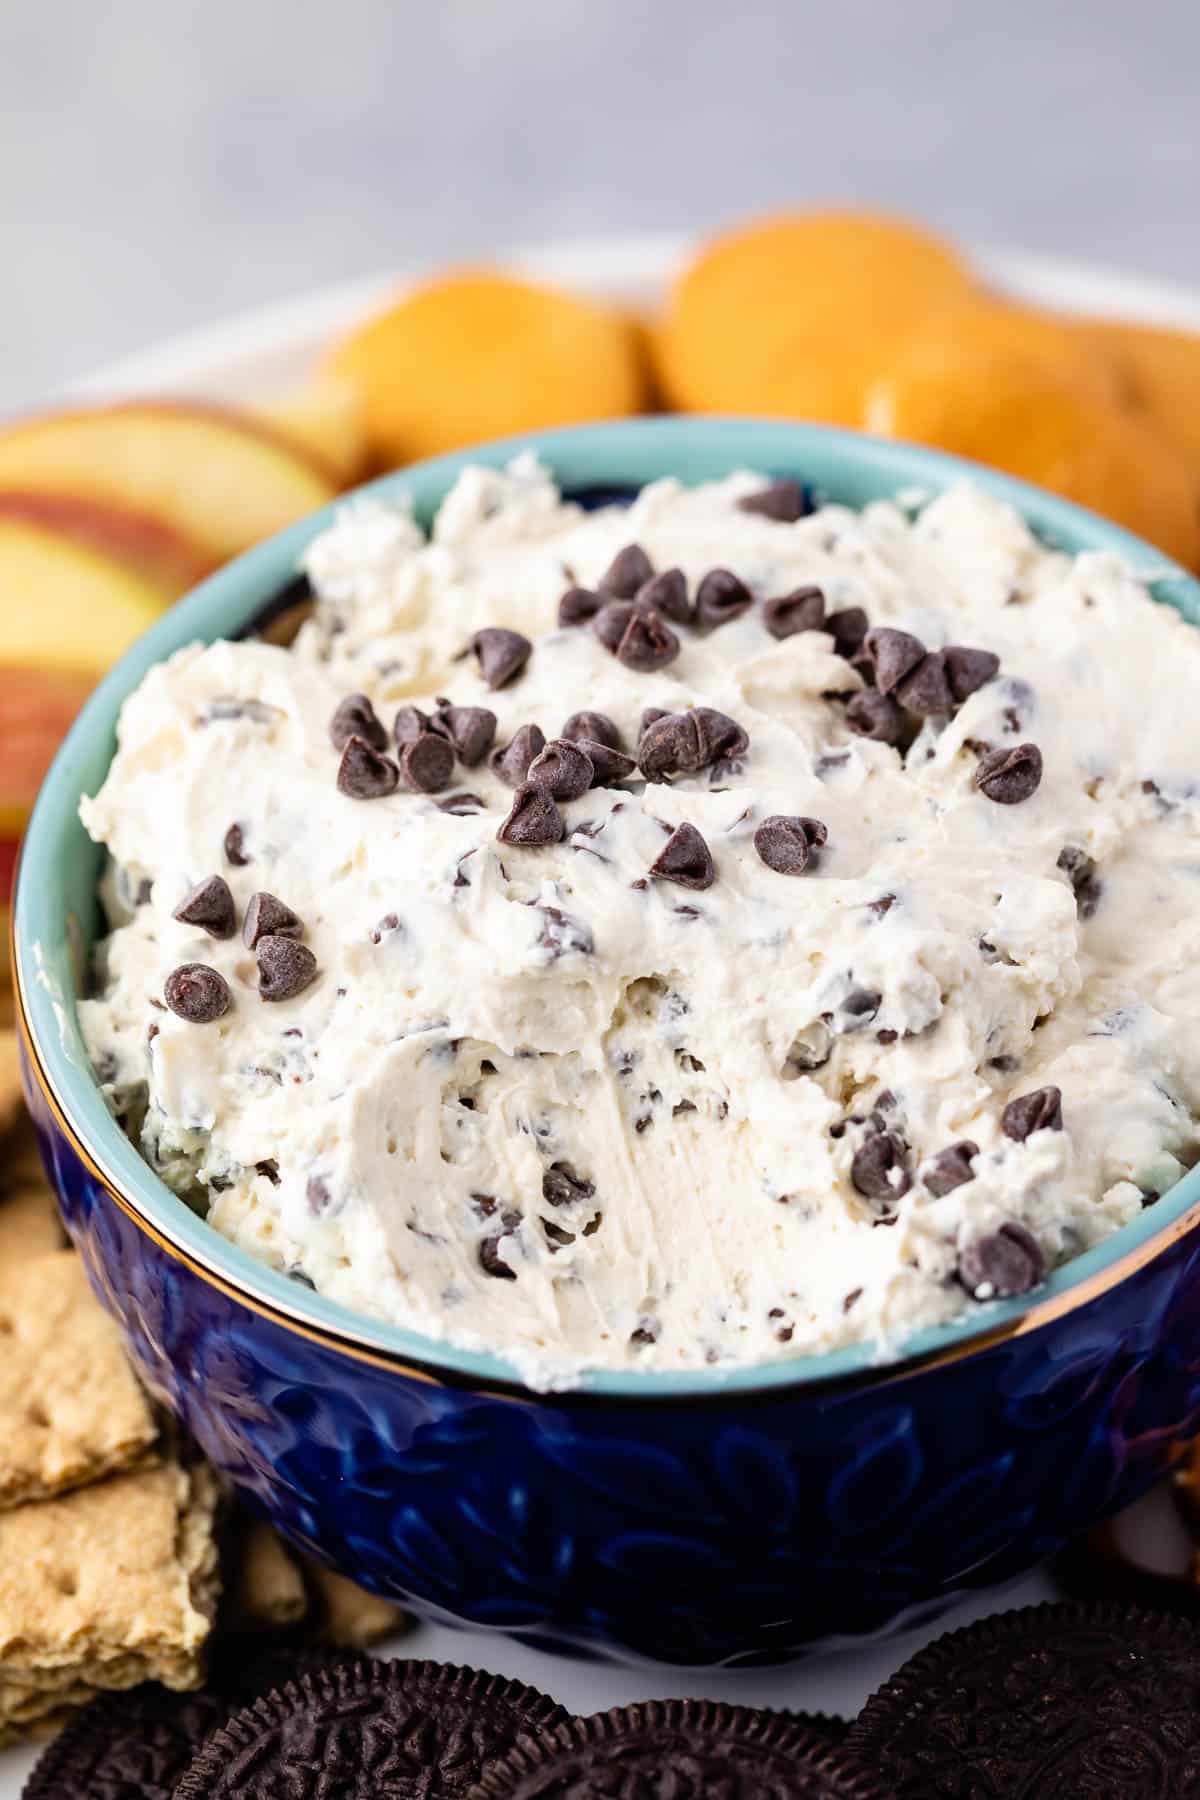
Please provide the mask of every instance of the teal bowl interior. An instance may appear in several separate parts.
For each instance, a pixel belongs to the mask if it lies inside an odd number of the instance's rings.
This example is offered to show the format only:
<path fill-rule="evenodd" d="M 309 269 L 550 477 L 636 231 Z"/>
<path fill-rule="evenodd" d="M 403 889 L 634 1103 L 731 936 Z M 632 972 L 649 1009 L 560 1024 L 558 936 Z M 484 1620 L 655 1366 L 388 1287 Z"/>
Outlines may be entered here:
<path fill-rule="evenodd" d="M 242 635 L 296 572 L 299 555 L 333 517 L 332 506 L 293 526 L 219 572 L 176 606 L 125 655 L 94 693 L 70 732 L 47 777 L 25 837 L 14 900 L 17 976 L 34 1046 L 57 1102 L 93 1161 L 150 1226 L 199 1264 L 272 1309 L 307 1325 L 460 1380 L 522 1386 L 514 1369 L 501 1357 L 461 1349 L 351 1312 L 262 1265 L 219 1235 L 162 1184 L 112 1120 L 92 1076 L 76 1020 L 75 1004 L 100 920 L 96 891 L 102 856 L 77 819 L 80 796 L 97 791 L 111 761 L 120 706 L 151 666 L 190 642 Z M 657 418 L 583 427 L 514 438 L 414 466 L 364 489 L 380 497 L 407 493 L 423 526 L 464 466 L 506 464 L 518 451 L 534 449 L 566 490 L 637 486 L 670 474 L 692 484 L 743 468 L 798 477 L 823 498 L 856 507 L 899 494 L 932 495 L 967 477 L 1017 508 L 1045 542 L 1067 551 L 1117 551 L 1149 581 L 1156 597 L 1200 625 L 1200 585 L 1141 541 L 1094 515 L 1016 480 L 923 448 L 810 426 L 729 419 Z M 758 1391 L 804 1383 L 842 1382 L 878 1368 L 880 1352 L 868 1344 L 743 1368 L 656 1373 L 598 1371 L 582 1378 L 583 1391 L 629 1398 Z M 1034 1300 L 1066 1294 L 1135 1251 L 1149 1252 L 1200 1199 L 1200 1166 L 1131 1223 L 1051 1275 Z M 938 1354 L 1017 1318 L 1030 1304 L 1028 1297 L 976 1308 L 969 1322 L 924 1330 L 889 1350 L 889 1362 Z"/>

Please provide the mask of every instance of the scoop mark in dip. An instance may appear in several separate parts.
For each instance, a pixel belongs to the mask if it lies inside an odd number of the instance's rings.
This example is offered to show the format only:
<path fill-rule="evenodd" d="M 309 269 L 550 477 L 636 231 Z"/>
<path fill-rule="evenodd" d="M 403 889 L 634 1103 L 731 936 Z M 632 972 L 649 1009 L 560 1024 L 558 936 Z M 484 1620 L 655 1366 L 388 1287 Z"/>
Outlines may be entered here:
<path fill-rule="evenodd" d="M 259 992 L 262 999 L 271 1002 L 287 1001 L 311 984 L 317 973 L 316 958 L 308 948 L 290 938 L 270 936 L 261 939 L 255 948 L 259 974 Z"/>
<path fill-rule="evenodd" d="M 653 576 L 654 570 L 649 558 L 640 545 L 633 543 L 620 549 L 597 584 L 600 593 L 612 598 L 632 599 Z"/>
<path fill-rule="evenodd" d="M 223 877 L 214 874 L 194 887 L 174 911 L 172 916 L 179 922 L 198 927 L 215 939 L 226 939 L 232 936 L 236 928 L 236 908 L 231 890 Z"/>
<path fill-rule="evenodd" d="M 568 801 L 578 798 L 592 786 L 595 767 L 589 754 L 579 745 L 564 739 L 551 740 L 530 764 L 527 773 L 527 781 L 545 788 L 554 800 Z"/>
<path fill-rule="evenodd" d="M 958 1274 L 960 1282 L 975 1299 L 1012 1297 L 1029 1291 L 1044 1278 L 1045 1260 L 1038 1242 L 1025 1227 L 1016 1222 L 1007 1222 L 994 1232 L 981 1236 L 965 1246 L 959 1255 Z"/>
<path fill-rule="evenodd" d="M 797 482 L 789 478 L 779 478 L 760 491 L 745 496 L 737 501 L 737 509 L 744 513 L 763 517 L 779 523 L 793 523 L 806 516 L 813 510 L 807 491 Z"/>
<path fill-rule="evenodd" d="M 556 805 L 545 789 L 533 783 L 525 783 L 518 788 L 510 811 L 496 835 L 502 843 L 524 847 L 540 847 L 559 842 L 564 835 L 565 825 Z"/>
<path fill-rule="evenodd" d="M 533 651 L 531 641 L 521 633 L 502 627 L 485 627 L 475 633 L 471 646 L 477 658 L 482 677 L 493 690 L 503 687 L 523 669 Z"/>
<path fill-rule="evenodd" d="M 812 849 L 823 847 L 827 841 L 827 828 L 820 820 L 801 816 L 769 815 L 754 832 L 754 846 L 760 858 L 766 866 L 783 875 L 799 876 L 808 868 Z"/>
<path fill-rule="evenodd" d="M 218 971 L 203 963 L 192 963 L 179 966 L 167 976 L 163 990 L 165 1002 L 171 1011 L 188 1022 L 199 1024 L 213 1022 L 225 1015 L 233 1002 L 228 984 Z"/>
<path fill-rule="evenodd" d="M 337 789 L 347 797 L 360 800 L 368 800 L 387 796 L 394 792 L 399 782 L 399 768 L 393 760 L 379 753 L 363 738 L 357 734 L 349 737 L 346 741 L 337 775 Z"/>
<path fill-rule="evenodd" d="M 524 782 L 531 764 L 545 747 L 546 741 L 541 728 L 530 722 L 518 728 L 509 744 L 492 750 L 489 760 L 490 770 L 509 786 L 516 788 Z"/>
<path fill-rule="evenodd" d="M 1058 1086 L 1048 1085 L 1011 1100 L 1003 1111 L 1001 1125 L 1004 1135 L 1017 1142 L 1023 1142 L 1038 1130 L 1063 1130 L 1062 1095 Z"/>
<path fill-rule="evenodd" d="M 827 629 L 824 616 L 825 598 L 822 588 L 812 585 L 805 585 L 785 594 L 766 599 L 763 609 L 763 621 L 768 631 L 775 639 L 782 640 L 801 632 Z"/>
<path fill-rule="evenodd" d="M 996 803 L 1006 805 L 1019 804 L 1032 796 L 1041 784 L 1044 760 L 1038 747 L 1031 743 L 1024 743 L 1010 750 L 999 748 L 987 751 L 980 759 L 975 772 L 975 784 L 986 797 Z"/>
<path fill-rule="evenodd" d="M 263 937 L 270 936 L 300 939 L 304 932 L 303 923 L 295 911 L 269 892 L 262 891 L 254 893 L 247 907 L 243 923 L 243 942 L 252 951 Z"/>
<path fill-rule="evenodd" d="M 387 731 L 366 694 L 356 693 L 348 696 L 339 703 L 330 720 L 329 735 L 334 748 L 342 751 L 352 737 L 358 737 L 376 751 L 382 751 L 387 745 Z"/>
<path fill-rule="evenodd" d="M 651 866 L 649 875 L 695 890 L 703 890 L 711 886 L 715 878 L 713 859 L 706 841 L 694 825 L 685 822 L 675 828 L 659 856 Z"/>

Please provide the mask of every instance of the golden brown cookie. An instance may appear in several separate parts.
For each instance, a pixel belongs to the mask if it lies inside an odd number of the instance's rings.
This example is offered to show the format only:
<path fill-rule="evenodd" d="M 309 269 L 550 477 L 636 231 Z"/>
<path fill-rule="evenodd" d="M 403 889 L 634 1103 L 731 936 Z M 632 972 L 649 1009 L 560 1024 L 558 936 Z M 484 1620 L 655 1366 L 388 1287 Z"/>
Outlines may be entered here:
<path fill-rule="evenodd" d="M 1128 372 L 1134 405 L 1200 470 L 1200 334 L 1113 321 L 1081 320 L 1073 327 L 1084 340 L 1120 357 Z"/>
<path fill-rule="evenodd" d="M 1101 403 L 1032 363 L 949 341 L 937 348 L 924 348 L 901 359 L 871 386 L 864 420 L 869 431 L 935 446 L 986 463 L 1052 490 L 1127 527 L 1188 567 L 1200 562 L 1199 487 L 1183 458 L 1139 418 Z"/>
<path fill-rule="evenodd" d="M 669 400 L 682 410 L 757 413 L 859 425 L 864 391 L 927 311 L 971 290 L 973 274 L 952 249 L 935 236 L 901 220 L 855 211 L 780 214 L 727 233 L 706 246 L 676 282 L 656 343 L 662 385 Z"/>
<path fill-rule="evenodd" d="M 329 356 L 329 370 L 353 383 L 361 394 L 373 458 L 387 468 L 509 433 L 627 415 L 641 411 L 646 399 L 640 338 L 628 318 L 570 295 L 494 273 L 465 271 L 423 285 L 353 331 Z"/>
<path fill-rule="evenodd" d="M 901 363 L 946 352 L 1005 361 L 1017 360 L 1101 402 L 1124 408 L 1132 403 L 1134 378 L 1118 348 L 1080 333 L 1072 323 L 1042 309 L 980 289 L 954 296 L 930 311 L 909 332 L 901 353 Z"/>

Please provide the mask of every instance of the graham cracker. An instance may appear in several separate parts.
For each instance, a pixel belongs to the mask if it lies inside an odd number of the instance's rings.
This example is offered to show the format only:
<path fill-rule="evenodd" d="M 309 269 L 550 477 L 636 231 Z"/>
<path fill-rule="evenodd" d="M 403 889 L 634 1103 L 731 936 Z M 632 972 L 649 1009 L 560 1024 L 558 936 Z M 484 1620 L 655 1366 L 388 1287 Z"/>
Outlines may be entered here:
<path fill-rule="evenodd" d="M 362 1588 L 347 1578 L 305 1557 L 304 1568 L 315 1598 L 317 1614 L 315 1634 L 319 1641 L 336 1647 L 367 1648 L 411 1628 L 413 1620 L 401 1607 Z"/>
<path fill-rule="evenodd" d="M 13 1029 L 0 1029 L 0 1134 L 7 1133 L 23 1114 L 24 1106 L 17 1035 Z"/>
<path fill-rule="evenodd" d="M 222 1613 L 222 1626 L 241 1631 L 278 1631 L 297 1625 L 309 1611 L 308 1593 L 299 1567 L 277 1533 L 263 1521 L 246 1519 L 234 1549 L 227 1604 Z"/>
<path fill-rule="evenodd" d="M 117 1328 L 91 1292 L 81 1260 L 70 1250 L 60 1250 L 17 1265 L 0 1268 L 0 1508 L 52 1496 L 143 1460 L 158 1434 L 149 1402 L 128 1363 Z"/>
<path fill-rule="evenodd" d="M 204 1676 L 203 1654 L 216 1604 L 218 1577 L 213 1525 L 218 1493 L 216 1477 L 207 1467 L 166 1463 L 111 1478 L 55 1500 L 22 1506 L 0 1516 L 0 1733 L 26 1728 L 43 1715 L 88 1698 L 92 1690 L 122 1689 L 153 1678 L 176 1690 L 197 1686 Z"/>
<path fill-rule="evenodd" d="M 53 1197 L 47 1188 L 27 1187 L 17 1192 L 0 1196 L 0 1277 L 6 1268 L 16 1264 L 39 1259 L 61 1250 L 65 1243 L 65 1236 Z"/>

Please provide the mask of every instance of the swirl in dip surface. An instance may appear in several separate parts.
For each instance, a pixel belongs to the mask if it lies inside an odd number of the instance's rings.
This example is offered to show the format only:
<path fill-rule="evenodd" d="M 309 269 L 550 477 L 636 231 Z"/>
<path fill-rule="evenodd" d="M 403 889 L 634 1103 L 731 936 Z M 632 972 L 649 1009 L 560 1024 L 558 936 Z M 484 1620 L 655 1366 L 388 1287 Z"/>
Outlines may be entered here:
<path fill-rule="evenodd" d="M 444 502 L 428 542 L 401 506 L 352 502 L 307 555 L 318 608 L 290 649 L 249 641 L 185 649 L 151 672 L 123 709 L 117 758 L 82 817 L 111 855 L 103 892 L 111 923 L 82 1027 L 105 1091 L 156 1171 L 244 1248 L 356 1309 L 459 1344 L 503 1351 L 534 1386 L 568 1385 L 584 1367 L 736 1364 L 905 1333 L 1017 1291 L 1128 1220 L 1195 1160 L 1200 1070 L 1200 638 L 1110 554 L 1065 557 L 1039 546 L 1013 511 L 965 486 L 921 510 L 757 505 L 766 478 L 749 472 L 694 489 L 657 481 L 628 508 L 580 512 L 529 457 L 504 472 L 467 471 Z M 596 752 L 591 788 L 562 747 L 516 791 L 529 751 L 578 712 L 602 713 L 635 759 L 647 708 L 670 715 L 643 772 Z M 367 695 L 390 741 L 337 749 L 330 722 L 348 695 Z M 509 638 L 469 645 L 488 626 L 525 635 L 528 657 Z"/>

